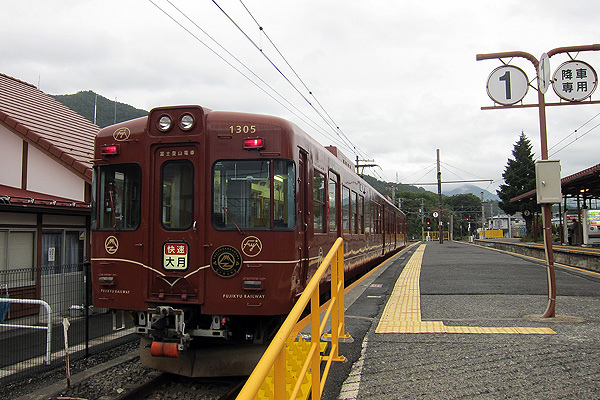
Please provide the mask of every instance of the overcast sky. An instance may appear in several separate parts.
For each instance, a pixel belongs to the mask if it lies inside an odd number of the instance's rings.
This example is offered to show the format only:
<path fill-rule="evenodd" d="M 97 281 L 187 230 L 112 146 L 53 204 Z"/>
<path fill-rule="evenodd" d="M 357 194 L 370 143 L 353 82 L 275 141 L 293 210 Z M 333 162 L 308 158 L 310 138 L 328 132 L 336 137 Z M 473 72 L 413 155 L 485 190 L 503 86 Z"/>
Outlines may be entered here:
<path fill-rule="evenodd" d="M 214 110 L 228 110 L 277 115 L 295 122 L 324 145 L 335 144 L 351 159 L 356 159 L 351 145 L 380 166 L 370 173 L 391 182 L 420 183 L 435 182 L 436 149 L 440 149 L 443 181 L 489 179 L 475 184 L 494 193 L 502 179 L 502 173 L 522 130 L 531 141 L 537 157 L 540 153 L 539 122 L 537 108 L 506 109 L 482 111 L 480 107 L 494 104 L 485 91 L 489 74 L 501 64 L 499 60 L 476 61 L 476 54 L 524 50 L 539 59 L 542 53 L 560 47 L 600 43 L 599 0 L 460 1 L 248 0 L 202 0 L 171 0 L 190 20 L 185 18 L 166 0 L 95 0 L 24 0 L 4 2 L 0 36 L 0 72 L 33 84 L 48 94 L 68 94 L 90 89 L 104 96 L 148 110 L 159 105 L 198 104 Z M 563 177 L 600 163 L 600 105 L 547 107 L 548 140 L 551 159 L 560 159 Z M 571 54 L 600 71 L 600 51 Z M 517 58 L 505 62 L 521 67 L 534 86 L 536 73 L 530 61 Z M 341 131 L 329 127 L 305 99 L 330 116 Z M 564 53 L 550 58 L 551 72 L 570 58 Z M 537 92 L 531 87 L 522 103 L 537 103 Z M 551 87 L 546 94 L 546 102 L 559 102 Z M 189 33 L 161 11 L 158 6 L 180 22 Z M 296 72 L 291 71 L 277 51 L 281 52 Z M 230 21 L 222 8 L 253 42 Z M 340 131 L 347 136 L 352 145 L 339 137 Z M 600 91 L 595 91 L 592 100 L 600 99 Z M 235 66 L 227 65 L 215 52 Z M 283 77 L 264 55 L 282 71 Z"/>

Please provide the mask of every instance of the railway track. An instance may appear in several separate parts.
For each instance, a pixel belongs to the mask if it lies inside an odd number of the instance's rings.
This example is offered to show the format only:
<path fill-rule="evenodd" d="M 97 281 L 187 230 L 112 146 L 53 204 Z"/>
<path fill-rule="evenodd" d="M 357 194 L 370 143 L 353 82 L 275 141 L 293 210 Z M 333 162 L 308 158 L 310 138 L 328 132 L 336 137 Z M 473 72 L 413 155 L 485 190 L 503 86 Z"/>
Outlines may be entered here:
<path fill-rule="evenodd" d="M 234 399 L 246 381 L 246 377 L 202 378 L 190 378 L 158 371 L 142 366 L 138 356 L 130 354 L 97 366 L 72 377 L 70 387 L 66 389 L 64 381 L 47 386 L 37 391 L 21 397 L 10 397 L 22 400 L 118 400 L 135 399 L 164 400 L 168 399 L 181 400 L 225 400 Z"/>
<path fill-rule="evenodd" d="M 220 379 L 210 378 L 188 378 L 167 373 L 157 373 L 146 382 L 128 387 L 119 395 L 112 397 L 103 396 L 100 400 L 120 400 L 159 399 L 198 399 L 233 400 L 238 394 L 247 378 L 224 378 Z"/>

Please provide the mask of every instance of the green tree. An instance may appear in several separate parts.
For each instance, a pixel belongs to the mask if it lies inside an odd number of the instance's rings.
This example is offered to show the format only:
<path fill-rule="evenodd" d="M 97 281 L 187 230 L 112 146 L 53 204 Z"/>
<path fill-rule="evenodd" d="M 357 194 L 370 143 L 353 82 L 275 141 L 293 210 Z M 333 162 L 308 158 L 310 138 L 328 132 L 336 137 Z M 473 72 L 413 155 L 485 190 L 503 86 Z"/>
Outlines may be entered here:
<path fill-rule="evenodd" d="M 517 212 L 523 212 L 527 227 L 527 232 L 531 233 L 534 212 L 538 211 L 539 207 L 535 199 L 525 199 L 518 202 L 511 202 L 510 199 L 532 190 L 536 188 L 535 171 L 535 164 L 533 156 L 531 143 L 522 131 L 520 137 L 515 144 L 512 153 L 513 159 L 509 158 L 503 174 L 504 184 L 500 185 L 497 194 L 501 200 L 499 204 L 500 208 L 509 215 L 513 215 Z M 531 213 L 526 213 L 527 209 Z"/>

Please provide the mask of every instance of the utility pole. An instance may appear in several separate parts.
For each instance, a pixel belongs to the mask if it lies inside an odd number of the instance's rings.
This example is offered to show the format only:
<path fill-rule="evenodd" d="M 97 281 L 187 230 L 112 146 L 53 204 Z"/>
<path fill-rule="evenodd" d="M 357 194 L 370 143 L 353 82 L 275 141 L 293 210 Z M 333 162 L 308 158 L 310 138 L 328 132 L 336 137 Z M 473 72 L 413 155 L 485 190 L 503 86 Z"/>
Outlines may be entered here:
<path fill-rule="evenodd" d="M 485 219 L 484 200 L 484 192 L 481 192 L 481 205 L 482 223 L 482 235 L 481 239 L 485 239 Z"/>
<path fill-rule="evenodd" d="M 421 236 L 422 240 L 425 236 L 424 233 L 424 198 L 420 198 L 421 202 L 420 214 L 421 218 L 422 238 Z"/>
<path fill-rule="evenodd" d="M 97 122 L 97 102 L 98 96 L 99 95 L 95 94 L 94 108 L 94 112 L 93 123 L 96 124 Z"/>
<path fill-rule="evenodd" d="M 438 197 L 438 217 L 439 239 L 439 243 L 442 244 L 443 242 L 443 236 L 442 213 L 442 195 L 441 186 L 442 182 L 441 180 L 440 157 L 440 150 L 438 149 L 436 150 L 437 156 L 437 175 Z"/>
<path fill-rule="evenodd" d="M 369 167 L 374 167 L 379 166 L 376 164 L 360 164 L 360 162 L 374 162 L 374 160 L 363 160 L 359 159 L 358 154 L 356 157 L 356 173 L 362 176 L 362 175 L 364 172 L 364 168 Z M 362 168 L 362 172 L 359 171 L 359 168 Z"/>

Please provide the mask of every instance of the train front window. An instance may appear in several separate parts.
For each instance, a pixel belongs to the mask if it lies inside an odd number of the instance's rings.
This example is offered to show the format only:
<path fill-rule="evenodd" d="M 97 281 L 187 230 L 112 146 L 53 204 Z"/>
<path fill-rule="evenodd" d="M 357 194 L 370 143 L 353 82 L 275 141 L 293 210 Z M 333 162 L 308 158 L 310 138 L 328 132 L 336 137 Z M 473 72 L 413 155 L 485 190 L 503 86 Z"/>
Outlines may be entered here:
<path fill-rule="evenodd" d="M 164 164 L 162 170 L 162 224 L 166 229 L 173 230 L 186 230 L 192 227 L 193 221 L 194 168 L 192 163 L 188 161 L 173 161 Z"/>
<path fill-rule="evenodd" d="M 212 221 L 214 226 L 221 229 L 242 230 L 251 229 L 293 229 L 295 225 L 295 169 L 293 161 L 245 160 L 222 160 L 213 165 L 213 198 Z"/>
<path fill-rule="evenodd" d="M 140 194 L 141 184 L 141 170 L 138 164 L 124 164 L 119 165 L 99 167 L 99 184 L 97 196 L 98 201 L 97 206 L 99 210 L 99 220 L 98 229 L 105 230 L 134 230 L 139 227 L 141 214 Z"/>

